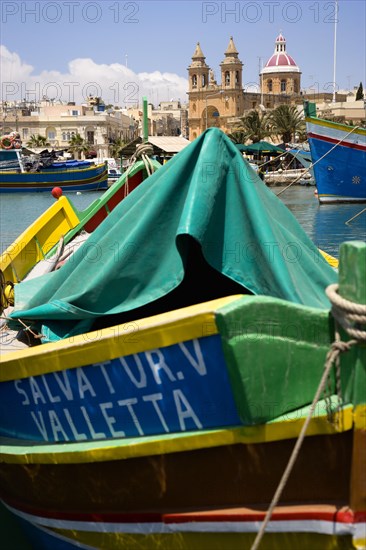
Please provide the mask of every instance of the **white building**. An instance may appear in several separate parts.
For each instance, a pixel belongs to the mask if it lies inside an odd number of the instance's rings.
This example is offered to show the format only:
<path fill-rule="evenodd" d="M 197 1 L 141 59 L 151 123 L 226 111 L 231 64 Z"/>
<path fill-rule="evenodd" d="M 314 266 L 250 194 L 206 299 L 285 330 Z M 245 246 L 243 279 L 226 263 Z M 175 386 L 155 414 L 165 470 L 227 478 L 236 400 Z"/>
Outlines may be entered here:
<path fill-rule="evenodd" d="M 95 153 L 98 158 L 109 157 L 110 153 L 109 148 L 116 140 L 131 141 L 138 135 L 138 125 L 133 117 L 124 110 L 112 109 L 107 109 L 101 101 L 90 98 L 88 104 L 78 104 L 73 103 L 61 104 L 53 104 L 49 101 L 43 100 L 37 104 L 24 102 L 2 102 L 0 111 L 2 124 L 1 131 L 3 135 L 13 131 L 18 131 L 25 145 L 33 134 L 44 136 L 55 150 L 67 149 L 70 140 L 73 135 L 79 134 Z"/>

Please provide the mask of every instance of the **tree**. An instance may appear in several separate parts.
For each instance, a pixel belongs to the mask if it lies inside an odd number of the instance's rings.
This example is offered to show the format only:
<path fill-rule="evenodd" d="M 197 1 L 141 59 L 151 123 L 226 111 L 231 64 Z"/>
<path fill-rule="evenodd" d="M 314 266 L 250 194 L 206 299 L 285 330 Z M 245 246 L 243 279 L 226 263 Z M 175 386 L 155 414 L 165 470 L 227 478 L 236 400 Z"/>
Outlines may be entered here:
<path fill-rule="evenodd" d="M 35 135 L 36 134 L 32 134 L 26 144 L 27 144 L 28 147 L 46 147 L 50 146 L 50 143 L 48 142 L 46 137 L 39 134 Z"/>
<path fill-rule="evenodd" d="M 81 136 L 81 135 L 77 133 L 73 135 L 72 135 L 70 140 L 69 141 L 69 152 L 70 152 L 79 159 L 81 155 L 81 153 L 88 153 L 89 149 L 89 147 Z"/>
<path fill-rule="evenodd" d="M 356 93 L 356 101 L 365 99 L 364 98 L 364 95 L 362 82 L 360 82 L 360 84 Z"/>
<path fill-rule="evenodd" d="M 237 128 L 233 128 L 233 129 L 231 133 L 227 133 L 227 135 L 231 140 L 235 144 L 243 144 L 246 140 L 246 136 L 244 131 L 239 127 Z"/>
<path fill-rule="evenodd" d="M 271 134 L 280 136 L 284 143 L 295 141 L 295 134 L 304 134 L 305 120 L 295 106 L 291 105 L 287 105 L 280 105 L 269 114 L 268 120 L 270 127 Z"/>
<path fill-rule="evenodd" d="M 241 118 L 241 125 L 235 130 L 236 138 L 240 132 L 241 136 L 241 144 L 248 140 L 252 141 L 254 143 L 258 142 L 262 140 L 266 137 L 270 135 L 268 123 L 269 117 L 265 112 L 259 112 L 255 110 L 251 110 L 248 114 Z"/>
<path fill-rule="evenodd" d="M 124 147 L 125 143 L 122 138 L 115 138 L 109 147 L 109 149 L 111 157 L 116 158 L 120 158 L 121 154 L 121 149 Z"/>

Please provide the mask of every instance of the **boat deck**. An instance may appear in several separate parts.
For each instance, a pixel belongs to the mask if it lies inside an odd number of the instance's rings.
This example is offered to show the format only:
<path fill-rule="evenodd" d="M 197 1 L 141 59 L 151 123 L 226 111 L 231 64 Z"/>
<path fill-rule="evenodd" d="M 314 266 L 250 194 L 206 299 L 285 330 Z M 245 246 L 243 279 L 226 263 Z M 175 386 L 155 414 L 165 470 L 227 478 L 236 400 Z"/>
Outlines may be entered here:
<path fill-rule="evenodd" d="M 28 346 L 16 339 L 17 332 L 3 327 L 0 332 L 0 357 L 6 354 L 28 348 Z"/>

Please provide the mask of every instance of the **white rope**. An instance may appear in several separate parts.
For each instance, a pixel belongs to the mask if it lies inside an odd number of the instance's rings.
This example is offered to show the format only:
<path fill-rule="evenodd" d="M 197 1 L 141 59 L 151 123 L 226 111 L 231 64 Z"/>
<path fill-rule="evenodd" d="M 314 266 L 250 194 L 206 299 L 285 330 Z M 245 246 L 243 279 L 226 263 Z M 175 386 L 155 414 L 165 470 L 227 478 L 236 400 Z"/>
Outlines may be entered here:
<path fill-rule="evenodd" d="M 129 185 L 128 178 L 136 162 L 141 158 L 146 168 L 146 170 L 149 177 L 155 170 L 152 162 L 149 157 L 153 152 L 153 146 L 147 143 L 143 143 L 138 145 L 135 152 L 132 156 L 130 160 L 130 165 L 125 173 L 126 181 L 124 187 L 124 198 L 129 194 Z"/>
<path fill-rule="evenodd" d="M 276 507 L 290 475 L 299 453 L 316 406 L 327 383 L 330 371 L 334 363 L 338 360 L 340 353 L 347 351 L 355 344 L 366 341 L 366 332 L 353 327 L 352 322 L 359 323 L 366 323 L 366 305 L 359 304 L 346 300 L 337 294 L 338 284 L 327 286 L 326 293 L 332 304 L 332 312 L 336 320 L 346 331 L 353 339 L 347 342 L 340 341 L 338 333 L 327 355 L 323 373 L 308 414 L 299 435 L 286 467 L 259 531 L 250 550 L 257 550 L 262 539 L 275 507 Z M 336 391 L 341 391 L 338 387 Z"/>
<path fill-rule="evenodd" d="M 359 213 L 355 215 L 345 222 L 346 225 L 347 223 L 347 225 L 353 220 L 366 211 L 366 208 L 365 208 L 359 212 Z"/>
<path fill-rule="evenodd" d="M 356 126 L 349 132 L 339 141 L 328 151 L 314 163 L 311 163 L 311 164 L 303 173 L 287 186 L 278 193 L 275 195 L 278 196 L 281 194 L 300 179 L 304 175 L 312 169 L 316 164 L 322 160 L 328 155 L 338 146 L 352 133 L 359 128 L 360 128 L 360 126 Z"/>

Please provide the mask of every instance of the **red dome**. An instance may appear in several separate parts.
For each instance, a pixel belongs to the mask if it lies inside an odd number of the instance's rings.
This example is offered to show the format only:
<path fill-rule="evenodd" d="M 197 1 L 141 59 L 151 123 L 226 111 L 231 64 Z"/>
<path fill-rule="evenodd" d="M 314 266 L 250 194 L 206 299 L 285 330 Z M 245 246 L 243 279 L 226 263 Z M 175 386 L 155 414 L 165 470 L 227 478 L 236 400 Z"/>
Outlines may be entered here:
<path fill-rule="evenodd" d="M 291 56 L 286 53 L 281 52 L 283 53 L 277 53 L 273 54 L 264 67 L 292 66 L 296 67 L 297 66 L 294 60 Z"/>

